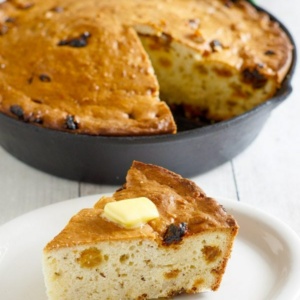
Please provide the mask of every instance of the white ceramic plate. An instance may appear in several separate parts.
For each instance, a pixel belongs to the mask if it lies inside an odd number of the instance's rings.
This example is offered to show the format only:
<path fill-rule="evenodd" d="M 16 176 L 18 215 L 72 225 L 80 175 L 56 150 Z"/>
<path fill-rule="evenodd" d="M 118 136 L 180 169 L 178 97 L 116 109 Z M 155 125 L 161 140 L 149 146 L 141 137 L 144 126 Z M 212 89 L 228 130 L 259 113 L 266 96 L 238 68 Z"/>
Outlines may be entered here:
<path fill-rule="evenodd" d="M 250 206 L 234 201 L 218 199 L 230 213 L 234 215 L 240 226 L 240 231 L 235 244 L 233 252 L 220 288 L 217 292 L 211 292 L 190 296 L 183 295 L 175 298 L 194 300 L 198 299 L 213 300 L 217 299 L 228 300 L 236 299 L 247 300 L 296 300 L 300 295 L 300 239 L 293 231 L 280 221 Z M 43 281 L 41 261 L 42 250 L 45 244 L 61 230 L 72 215 L 82 208 L 92 206 L 101 195 L 96 195 L 65 201 L 36 210 L 15 219 L 0 227 L 0 298 L 6 300 L 47 300 Z"/>

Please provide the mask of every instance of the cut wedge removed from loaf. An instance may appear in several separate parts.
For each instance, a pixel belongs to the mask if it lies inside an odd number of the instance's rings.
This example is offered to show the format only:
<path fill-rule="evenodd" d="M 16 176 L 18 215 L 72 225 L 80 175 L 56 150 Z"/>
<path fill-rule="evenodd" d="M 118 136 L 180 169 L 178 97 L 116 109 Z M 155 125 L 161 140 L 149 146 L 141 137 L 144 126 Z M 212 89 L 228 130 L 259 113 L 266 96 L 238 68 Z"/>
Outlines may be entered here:
<path fill-rule="evenodd" d="M 46 246 L 43 253 L 43 269 L 49 300 L 109 300 L 152 299 L 164 297 L 168 298 L 178 294 L 187 293 L 191 294 L 207 291 L 216 291 L 220 285 L 238 230 L 238 226 L 234 218 L 226 212 L 224 208 L 213 199 L 208 197 L 195 183 L 161 167 L 135 161 L 127 174 L 126 184 L 111 196 L 101 198 L 93 208 L 84 209 L 72 218 L 66 227 L 51 241 Z M 137 201 L 146 197 L 155 205 L 158 212 L 158 218 L 151 209 L 152 219 L 146 223 L 130 229 L 107 218 L 103 211 L 107 203 L 130 199 Z"/>
<path fill-rule="evenodd" d="M 120 136 L 129 135 L 154 135 L 177 132 L 171 109 L 182 108 L 187 118 L 199 117 L 213 122 L 229 119 L 250 109 L 272 97 L 280 86 L 291 64 L 292 54 L 291 42 L 283 30 L 263 12 L 258 12 L 248 1 L 216 0 L 65 0 L 25 1 L 1 1 L 0 6 L 0 111 L 12 117 L 41 126 L 58 130 L 94 135 Z"/>

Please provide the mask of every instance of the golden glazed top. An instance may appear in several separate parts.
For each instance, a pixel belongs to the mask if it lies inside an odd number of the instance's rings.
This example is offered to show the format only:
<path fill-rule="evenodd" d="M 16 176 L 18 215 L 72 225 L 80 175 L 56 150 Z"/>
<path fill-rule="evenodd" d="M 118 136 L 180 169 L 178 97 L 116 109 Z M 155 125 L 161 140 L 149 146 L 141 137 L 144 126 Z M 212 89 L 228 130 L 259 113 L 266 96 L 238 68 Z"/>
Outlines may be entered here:
<path fill-rule="evenodd" d="M 84 0 L 7 0 L 0 4 L 0 111 L 13 117 L 50 128 L 94 135 L 134 135 L 168 133 L 174 133 L 177 129 L 167 104 L 159 100 L 158 83 L 149 59 L 139 39 L 138 34 L 150 34 L 177 41 L 188 47 L 195 49 L 202 58 L 220 61 L 241 70 L 254 64 L 261 66 L 260 72 L 265 76 L 275 77 L 279 85 L 286 73 L 291 61 L 291 44 L 277 24 L 270 21 L 268 16 L 256 11 L 247 1 L 213 0 Z"/>
<path fill-rule="evenodd" d="M 227 214 L 223 207 L 218 204 L 214 199 L 207 197 L 203 191 L 193 182 L 163 168 L 158 166 L 138 162 L 134 162 L 127 175 L 126 182 L 122 189 L 115 192 L 112 197 L 105 197 L 101 199 L 96 203 L 94 208 L 83 210 L 73 217 L 63 231 L 48 244 L 45 249 L 46 251 L 57 248 L 69 247 L 77 245 L 94 243 L 102 241 L 117 240 L 124 240 L 144 238 L 157 240 L 159 244 L 167 243 L 168 238 L 174 238 L 171 236 L 165 236 L 170 226 L 175 225 L 177 230 L 180 226 L 184 236 L 192 235 L 207 230 L 213 231 L 217 229 L 232 229 L 232 234 L 236 234 L 238 229 L 237 223 L 231 215 Z M 153 219 L 140 228 L 126 229 L 102 217 L 104 207 L 106 203 L 136 197 L 148 197 L 156 206 L 159 213 L 159 218 Z"/>

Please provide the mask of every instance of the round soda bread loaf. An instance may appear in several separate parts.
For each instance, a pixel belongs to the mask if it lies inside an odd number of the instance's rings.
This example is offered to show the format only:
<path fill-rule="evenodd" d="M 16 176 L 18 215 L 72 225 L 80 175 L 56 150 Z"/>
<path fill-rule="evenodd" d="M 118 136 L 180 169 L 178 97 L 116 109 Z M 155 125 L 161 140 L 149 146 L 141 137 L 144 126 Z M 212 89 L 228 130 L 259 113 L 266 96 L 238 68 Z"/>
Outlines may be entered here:
<path fill-rule="evenodd" d="M 0 2 L 0 111 L 12 117 L 44 127 L 76 133 L 113 136 L 176 133 L 176 126 L 171 109 L 182 108 L 187 118 L 199 117 L 211 121 L 221 121 L 239 115 L 272 97 L 281 83 L 290 66 L 292 55 L 292 46 L 287 36 L 276 22 L 271 21 L 267 14 L 257 11 L 248 1 L 218 0 L 84 0 L 10 0 Z"/>
<path fill-rule="evenodd" d="M 63 230 L 51 241 L 44 247 L 43 258 L 43 264 L 44 276 L 49 300 L 113 300 L 117 299 L 128 300 L 153 299 L 172 296 L 184 293 L 192 294 L 206 291 L 214 291 L 218 289 L 233 247 L 234 240 L 238 231 L 238 226 L 233 216 L 229 215 L 214 199 L 208 197 L 195 183 L 161 167 L 135 161 L 128 172 L 125 185 L 110 197 L 103 197 L 95 204 L 94 208 L 84 209 L 74 216 Z M 127 229 L 103 217 L 103 210 L 106 203 L 141 197 L 146 197 L 154 203 L 160 216 L 152 220 L 142 226 L 131 229 Z"/>

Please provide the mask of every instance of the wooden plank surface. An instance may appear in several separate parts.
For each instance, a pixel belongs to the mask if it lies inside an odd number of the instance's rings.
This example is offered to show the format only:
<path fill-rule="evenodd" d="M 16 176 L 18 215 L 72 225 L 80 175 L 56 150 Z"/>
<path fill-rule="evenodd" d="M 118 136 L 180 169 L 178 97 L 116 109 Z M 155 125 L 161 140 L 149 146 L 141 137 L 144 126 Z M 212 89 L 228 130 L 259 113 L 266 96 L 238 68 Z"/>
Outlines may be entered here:
<path fill-rule="evenodd" d="M 58 178 L 36 170 L 28 166 L 17 160 L 6 152 L 0 147 L 0 224 L 34 209 L 60 201 L 79 196 L 78 195 L 78 183 Z"/>

